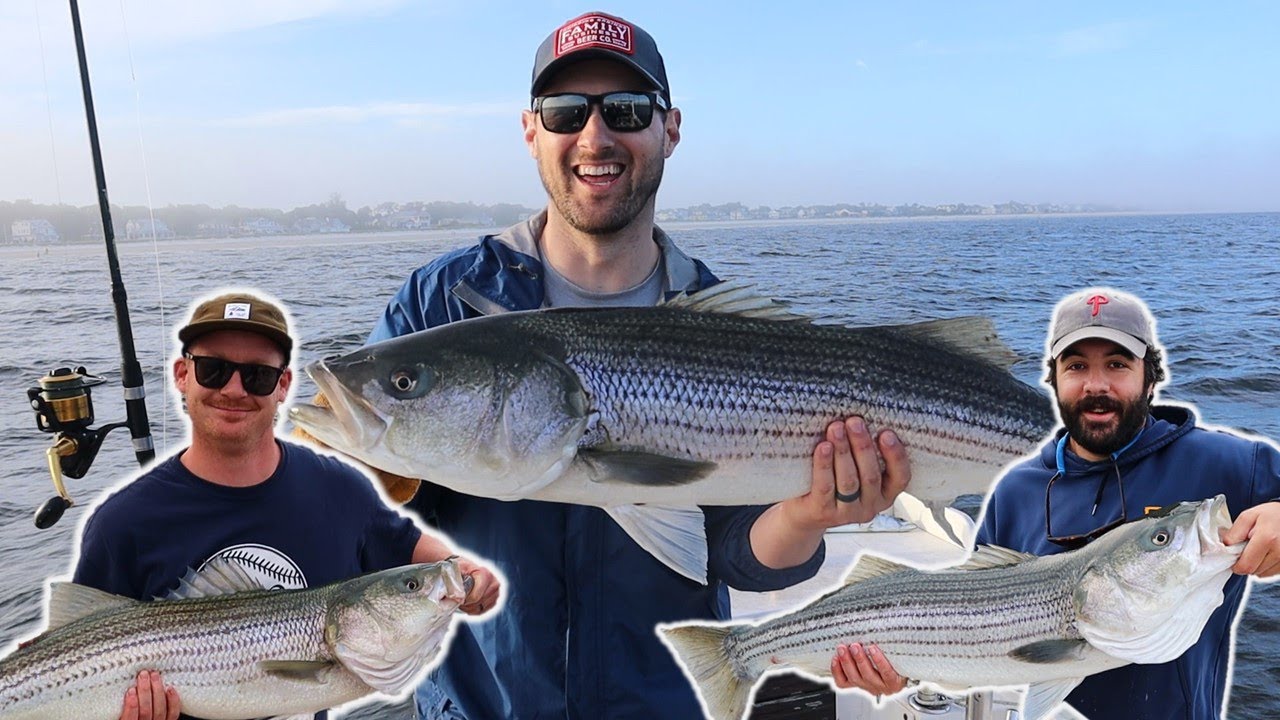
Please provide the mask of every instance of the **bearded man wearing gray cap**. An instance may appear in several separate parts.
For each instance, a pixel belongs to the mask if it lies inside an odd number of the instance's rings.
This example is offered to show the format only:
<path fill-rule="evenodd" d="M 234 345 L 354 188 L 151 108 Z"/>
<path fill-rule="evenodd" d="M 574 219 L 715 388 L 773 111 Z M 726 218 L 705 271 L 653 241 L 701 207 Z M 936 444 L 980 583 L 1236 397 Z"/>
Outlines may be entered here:
<path fill-rule="evenodd" d="M 235 291 L 205 299 L 194 305 L 189 321 L 177 332 L 181 352 L 172 365 L 173 378 L 190 422 L 190 443 L 103 499 L 83 526 L 73 581 L 124 597 L 146 600 L 169 595 L 186 573 L 219 558 L 237 565 L 267 590 L 318 587 L 365 573 L 406 564 L 441 561 L 456 553 L 440 539 L 423 531 L 383 502 L 367 476 L 342 461 L 275 437 L 277 410 L 288 394 L 293 376 L 290 364 L 294 343 L 283 308 L 259 293 Z M 156 672 L 143 670 L 133 688 L 122 689 L 121 720 L 174 720 L 180 716 L 181 696 Z M 459 569 L 473 577 L 474 585 L 461 610 L 474 615 L 491 610 L 498 600 L 498 581 L 489 569 L 461 559 Z"/>
<path fill-rule="evenodd" d="M 496 563 L 507 575 L 509 593 L 503 611 L 487 622 L 460 627 L 447 658 L 417 692 L 422 718 L 496 718 L 692 718 L 702 713 L 691 686 L 654 631 L 655 624 L 688 619 L 723 619 L 729 617 L 728 585 L 757 592 L 785 587 L 813 576 L 824 559 L 822 536 L 827 527 L 868 520 L 891 505 L 910 477 L 904 447 L 889 431 L 873 439 L 861 419 L 834 419 L 814 452 L 812 492 L 770 507 L 704 507 L 709 583 L 704 586 L 671 570 L 642 549 L 601 508 L 526 500 L 511 502 L 468 496 L 424 482 L 408 504 L 464 546 Z M 530 108 L 522 116 L 524 139 L 550 201 L 545 211 L 474 246 L 452 252 L 415 271 L 390 302 L 368 340 L 374 342 L 481 315 L 547 307 L 652 305 L 679 292 L 700 290 L 719 281 L 703 263 L 684 254 L 654 222 L 655 198 L 666 163 L 680 141 L 681 111 L 674 106 L 663 59 L 652 36 L 628 20 L 595 11 L 569 20 L 552 32 L 536 51 L 532 75 Z"/>
<path fill-rule="evenodd" d="M 1196 644 L 1174 661 L 1154 665 L 1133 664 L 1085 678 L 1079 685 L 1062 687 L 1068 703 L 1092 720 L 1166 720 L 1170 718 L 1214 719 L 1223 715 L 1232 646 L 1231 629 L 1244 598 L 1247 576 L 1271 578 L 1280 572 L 1280 451 L 1273 442 L 1197 426 L 1196 414 L 1188 407 L 1154 404 L 1156 388 L 1165 378 L 1162 352 L 1156 338 L 1155 323 L 1145 304 L 1134 296 L 1108 288 L 1089 288 L 1066 297 L 1056 307 L 1047 344 L 1047 383 L 1054 393 L 1062 426 L 1035 455 L 1008 469 L 991 489 L 975 541 L 1044 556 L 1080 547 L 1114 528 L 1166 506 L 1224 495 L 1235 522 L 1222 538 L 1227 545 L 1250 540 L 1225 587 L 1224 600 L 1210 618 Z M 875 665 L 850 663 L 838 675 L 841 686 L 900 690 L 904 684 L 881 655 Z"/>

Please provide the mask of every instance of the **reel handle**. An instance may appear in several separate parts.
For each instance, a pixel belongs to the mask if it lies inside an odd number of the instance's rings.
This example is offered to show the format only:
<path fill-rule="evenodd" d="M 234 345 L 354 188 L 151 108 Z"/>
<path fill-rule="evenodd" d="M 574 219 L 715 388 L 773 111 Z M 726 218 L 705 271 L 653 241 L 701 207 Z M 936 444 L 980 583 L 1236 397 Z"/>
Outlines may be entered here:
<path fill-rule="evenodd" d="M 61 496 L 55 495 L 45 502 L 36 512 L 34 518 L 34 524 L 39 529 L 47 529 L 56 523 L 73 503 Z"/>
<path fill-rule="evenodd" d="M 46 450 L 46 457 L 52 481 L 58 494 L 46 501 L 35 513 L 34 522 L 37 528 L 46 529 L 54 525 L 74 503 L 63 483 L 62 465 L 61 458 L 65 456 L 72 456 L 78 452 L 79 444 L 75 439 L 61 434 L 55 443 Z"/>

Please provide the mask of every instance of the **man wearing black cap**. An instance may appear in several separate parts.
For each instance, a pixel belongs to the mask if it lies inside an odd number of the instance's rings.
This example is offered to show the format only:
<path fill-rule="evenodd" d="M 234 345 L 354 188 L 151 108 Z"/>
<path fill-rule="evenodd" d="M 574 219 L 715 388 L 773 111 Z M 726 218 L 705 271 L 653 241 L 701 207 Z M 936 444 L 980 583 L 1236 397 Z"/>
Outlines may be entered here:
<path fill-rule="evenodd" d="M 1222 714 L 1232 647 L 1231 629 L 1244 598 L 1247 575 L 1266 578 L 1280 573 L 1280 451 L 1269 441 L 1196 426 L 1196 415 L 1186 407 L 1153 404 L 1157 386 L 1166 378 L 1151 312 L 1138 297 L 1108 288 L 1089 288 L 1066 297 L 1056 307 L 1047 344 L 1048 384 L 1053 390 L 1063 425 L 1037 454 L 1010 468 L 992 487 L 975 541 L 1047 556 L 1080 547 L 1120 524 L 1169 505 L 1225 495 L 1235 522 L 1222 538 L 1228 545 L 1250 540 L 1224 590 L 1225 599 L 1209 619 L 1197 643 L 1176 660 L 1161 664 L 1131 664 L 1061 688 L 1069 704 L 1092 720 L 1118 719 L 1217 718 Z M 861 687 L 875 693 L 900 690 L 903 682 L 881 654 L 873 664 L 862 654 L 842 657 L 835 677 L 843 687 Z"/>
<path fill-rule="evenodd" d="M 254 293 L 232 292 L 199 302 L 178 335 L 182 352 L 173 364 L 173 377 L 191 424 L 190 445 L 162 461 L 100 503 L 84 526 L 73 581 L 123 596 L 145 600 L 168 595 L 190 568 L 198 569 L 217 557 L 237 564 L 267 589 L 316 587 L 368 572 L 406 564 L 442 560 L 454 554 L 449 547 L 385 505 L 366 476 L 344 462 L 274 437 L 278 406 L 285 400 L 293 377 L 288 363 L 294 346 L 285 315 L 278 305 Z M 123 697 L 122 720 L 172 720 L 179 716 L 180 697 L 156 672 L 144 672 Z M 489 570 L 463 560 L 462 569 L 476 580 L 463 610 L 477 615 L 497 603 L 498 583 Z"/>
<path fill-rule="evenodd" d="M 860 419 L 833 423 L 814 453 L 813 492 L 770 507 L 705 507 L 709 585 L 687 580 L 649 555 L 599 508 L 537 501 L 508 502 L 467 496 L 424 482 L 409 505 L 461 544 L 496 563 L 508 575 L 509 593 L 503 611 L 486 622 L 461 627 L 446 659 L 417 693 L 423 718 L 471 718 L 692 718 L 700 715 L 695 693 L 653 630 L 657 623 L 694 618 L 726 618 L 729 613 L 727 585 L 759 591 L 781 588 L 811 577 L 823 561 L 822 533 L 827 527 L 867 520 L 890 505 L 909 479 L 905 451 L 890 432 L 873 439 Z M 523 112 L 524 138 L 550 200 L 545 211 L 471 247 L 451 252 L 416 270 L 389 303 L 368 341 L 373 342 L 480 315 L 547 307 L 652 305 L 675 293 L 700 290 L 719 281 L 704 264 L 682 253 L 654 222 L 655 199 L 666 161 L 680 141 L 681 112 L 673 106 L 664 62 L 651 35 L 629 21 L 596 11 L 567 21 L 548 36 L 537 51 L 532 76 L 530 109 Z M 882 479 L 878 454 L 888 466 Z"/>

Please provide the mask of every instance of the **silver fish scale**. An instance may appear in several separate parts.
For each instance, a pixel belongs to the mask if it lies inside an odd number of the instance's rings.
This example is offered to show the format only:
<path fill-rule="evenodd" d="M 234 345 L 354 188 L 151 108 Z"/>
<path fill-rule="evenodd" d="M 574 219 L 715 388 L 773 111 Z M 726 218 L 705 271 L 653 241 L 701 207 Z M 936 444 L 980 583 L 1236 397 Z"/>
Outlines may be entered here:
<path fill-rule="evenodd" d="M 127 612 L 97 615 L 61 628 L 39 639 L 31 648 L 0 663 L 0 716 L 6 718 L 51 717 L 47 711 L 29 707 L 37 700 L 42 707 L 59 698 L 75 699 L 65 712 L 68 718 L 89 718 L 88 709 L 110 708 L 117 714 L 125 692 L 140 669 L 160 669 L 167 683 L 180 688 L 185 710 L 202 715 L 216 707 L 219 717 L 241 717 L 235 713 L 253 698 L 227 691 L 231 688 L 245 689 L 249 695 L 275 686 L 286 695 L 298 695 L 298 684 L 268 675 L 257 664 L 262 659 L 323 661 L 332 659 L 324 642 L 325 611 L 331 593 L 317 591 L 303 594 L 252 592 L 238 594 L 235 600 L 217 598 L 140 604 Z M 333 705 L 358 696 L 368 689 L 343 670 L 322 692 L 336 695 Z"/>
<path fill-rule="evenodd" d="M 737 628 L 726 638 L 726 647 L 740 677 L 755 677 L 774 664 L 785 663 L 825 674 L 837 644 L 875 642 L 904 676 L 965 679 L 974 661 L 1010 663 L 1009 651 L 1038 641 L 1079 639 L 1071 593 L 1085 567 L 1081 562 L 1042 562 L 992 570 L 928 573 L 908 570 L 865 580 L 830 593 L 801 612 L 755 626 Z"/>
<path fill-rule="evenodd" d="M 533 314 L 520 319 L 522 326 L 563 348 L 568 363 L 582 378 L 612 442 L 622 448 L 656 449 L 690 459 L 806 458 L 829 420 L 857 412 L 875 427 L 892 427 L 908 443 L 942 456 L 989 464 L 997 456 L 996 467 L 1030 450 L 1053 424 L 1051 410 L 1044 395 L 999 369 L 892 328 L 846 328 L 754 319 L 734 315 L 657 308 L 641 310 Z"/>

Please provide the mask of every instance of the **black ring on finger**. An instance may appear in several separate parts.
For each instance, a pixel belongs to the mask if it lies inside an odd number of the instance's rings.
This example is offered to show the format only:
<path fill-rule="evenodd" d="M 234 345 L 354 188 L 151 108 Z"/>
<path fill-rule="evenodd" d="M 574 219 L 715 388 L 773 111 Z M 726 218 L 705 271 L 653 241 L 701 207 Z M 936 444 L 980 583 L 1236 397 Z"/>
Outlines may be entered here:
<path fill-rule="evenodd" d="M 843 494 L 837 489 L 834 494 L 837 501 L 847 503 L 852 503 L 858 501 L 862 491 L 860 487 L 859 489 L 850 494 Z"/>

